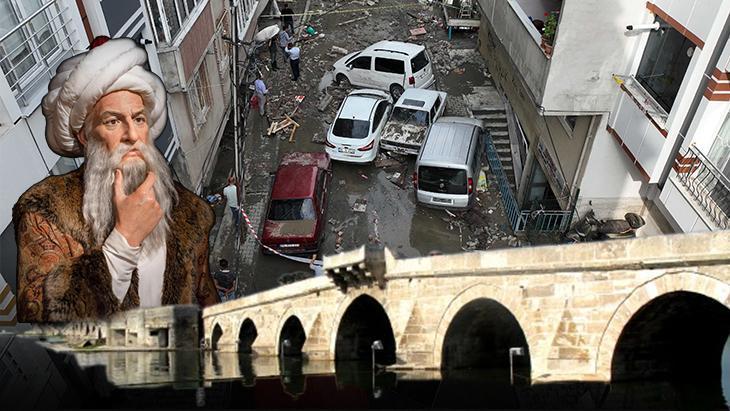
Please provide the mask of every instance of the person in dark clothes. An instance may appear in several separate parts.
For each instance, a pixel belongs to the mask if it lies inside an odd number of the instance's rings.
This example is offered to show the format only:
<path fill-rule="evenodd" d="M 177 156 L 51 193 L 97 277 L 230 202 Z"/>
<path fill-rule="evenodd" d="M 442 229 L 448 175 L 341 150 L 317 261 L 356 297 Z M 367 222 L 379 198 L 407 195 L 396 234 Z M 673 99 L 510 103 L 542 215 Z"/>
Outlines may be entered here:
<path fill-rule="evenodd" d="M 294 13 L 287 3 L 284 6 L 281 10 L 281 14 L 283 22 L 284 27 L 286 30 L 287 26 L 293 30 L 293 15 Z"/>
<path fill-rule="evenodd" d="M 229 300 L 235 298 L 236 284 L 236 276 L 228 267 L 228 261 L 222 258 L 219 262 L 219 269 L 214 273 L 213 278 L 222 303 Z"/>
<path fill-rule="evenodd" d="M 269 50 L 272 70 L 278 70 L 278 68 L 276 58 L 276 54 L 278 53 L 277 48 L 277 39 L 274 37 L 269 40 Z"/>

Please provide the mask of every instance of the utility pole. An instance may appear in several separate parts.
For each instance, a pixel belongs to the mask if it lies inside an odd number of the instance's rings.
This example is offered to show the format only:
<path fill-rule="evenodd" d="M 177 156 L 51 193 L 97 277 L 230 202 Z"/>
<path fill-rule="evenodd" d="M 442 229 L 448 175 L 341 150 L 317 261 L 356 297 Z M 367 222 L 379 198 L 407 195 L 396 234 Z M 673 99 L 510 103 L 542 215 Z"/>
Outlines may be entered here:
<path fill-rule="evenodd" d="M 238 185 L 241 185 L 241 179 L 239 155 L 239 128 L 238 124 L 239 118 L 239 107 L 237 94 L 238 90 L 238 24 L 237 16 L 238 0 L 230 0 L 231 14 L 231 31 L 233 48 L 232 53 L 232 89 L 233 108 L 234 142 L 234 147 L 235 167 L 234 171 Z M 241 195 L 240 190 L 238 190 L 239 202 Z"/>

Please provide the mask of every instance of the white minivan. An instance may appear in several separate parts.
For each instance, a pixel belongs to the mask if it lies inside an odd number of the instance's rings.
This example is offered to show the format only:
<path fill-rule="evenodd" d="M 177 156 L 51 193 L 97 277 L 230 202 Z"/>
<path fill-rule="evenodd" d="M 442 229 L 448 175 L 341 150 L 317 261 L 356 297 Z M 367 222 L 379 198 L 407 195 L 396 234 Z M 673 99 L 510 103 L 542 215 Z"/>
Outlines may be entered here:
<path fill-rule="evenodd" d="M 424 46 L 417 44 L 393 41 L 380 41 L 359 52 L 350 53 L 334 63 L 333 68 L 334 79 L 338 84 L 349 83 L 355 86 L 372 88 L 389 91 L 396 101 L 406 88 L 429 88 L 434 85 L 435 79 L 430 60 Z"/>

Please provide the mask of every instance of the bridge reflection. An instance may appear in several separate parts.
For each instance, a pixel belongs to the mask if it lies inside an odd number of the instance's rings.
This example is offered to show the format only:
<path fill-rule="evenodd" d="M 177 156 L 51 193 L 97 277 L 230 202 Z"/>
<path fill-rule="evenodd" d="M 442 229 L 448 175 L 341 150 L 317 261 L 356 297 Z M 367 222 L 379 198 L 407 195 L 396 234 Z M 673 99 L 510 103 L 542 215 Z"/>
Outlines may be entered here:
<path fill-rule="evenodd" d="M 395 372 L 377 369 L 373 375 L 371 364 L 364 362 L 342 361 L 308 361 L 296 356 L 274 357 L 256 357 L 245 354 L 189 351 L 131 352 L 83 352 L 72 354 L 82 368 L 105 368 L 107 378 L 125 398 L 148 399 L 155 402 L 155 395 L 173 393 L 188 402 L 195 398 L 197 406 L 243 406 L 257 408 L 300 406 L 317 408 L 368 407 L 376 406 L 428 408 L 432 407 L 527 408 L 542 407 L 672 408 L 700 404 L 713 408 L 728 406 L 721 390 L 715 386 L 682 381 L 650 380 L 615 383 L 590 383 L 586 382 L 530 384 L 528 378 L 516 379 L 512 385 L 504 369 L 465 369 L 438 371 L 419 371 Z"/>

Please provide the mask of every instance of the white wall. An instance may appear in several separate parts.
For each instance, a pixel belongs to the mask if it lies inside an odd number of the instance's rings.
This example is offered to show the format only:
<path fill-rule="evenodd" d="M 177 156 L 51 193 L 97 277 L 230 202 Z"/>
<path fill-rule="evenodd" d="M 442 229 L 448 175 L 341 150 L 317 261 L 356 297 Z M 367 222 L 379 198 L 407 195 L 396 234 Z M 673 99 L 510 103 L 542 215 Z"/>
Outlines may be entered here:
<path fill-rule="evenodd" d="M 604 199 L 608 200 L 626 198 L 640 199 L 639 193 L 643 183 L 643 178 L 612 136 L 606 130 L 606 120 L 604 119 L 599 126 L 587 164 L 585 173 L 580 186 L 582 199 Z"/>
<path fill-rule="evenodd" d="M 48 174 L 48 170 L 44 164 L 42 157 L 31 134 L 31 129 L 26 120 L 22 120 L 0 137 L 0 228 L 4 229 L 12 221 L 12 207 L 22 193 L 32 185 L 43 179 Z M 35 117 L 32 122 L 44 121 L 42 114 L 38 109 L 31 117 Z M 48 166 L 53 166 L 54 162 Z"/>
<path fill-rule="evenodd" d="M 631 59 L 637 37 L 626 33 L 625 27 L 630 24 L 636 24 L 646 17 L 645 3 L 633 0 L 564 0 L 553 54 L 550 63 L 544 97 L 542 104 L 548 111 L 578 112 L 582 111 L 603 112 L 611 110 L 617 87 L 611 75 L 622 73 L 627 61 Z"/>
<path fill-rule="evenodd" d="M 653 3 L 694 34 L 698 36 L 701 40 L 706 41 L 711 26 L 709 23 L 713 21 L 717 15 L 722 3 L 729 0 L 650 0 Z"/>

